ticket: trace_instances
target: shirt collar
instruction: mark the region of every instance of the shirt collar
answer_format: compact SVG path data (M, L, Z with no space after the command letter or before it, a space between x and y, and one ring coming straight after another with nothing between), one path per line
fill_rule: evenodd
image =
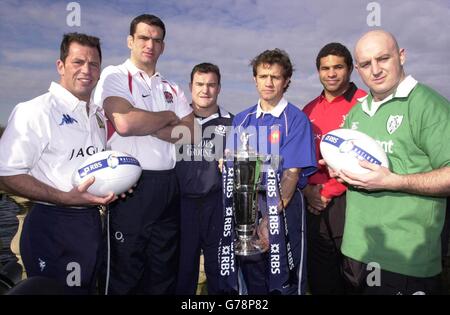
M351 102L357 90L357 89L356 85L352 82L351 83L350 81L349 86L346 91L342 94L334 98L330 103L337 101L341 101L340 100L341 97L345 99L347 102ZM322 102L320 101L326 100L325 93L324 91L321 92L319 101Z
M220 106L219 105L220 116L224 118L231 118L230 113Z
M83 106L83 108L86 108L86 102L82 100L80 100L65 88L58 83L54 82L51 82L51 84L49 88L49 92L52 94L64 105L73 112L74 111L75 111L78 106ZM92 101L92 96L93 94L91 92L91 99Z
M230 113L220 106L218 106L218 111L211 115L207 117L202 117L195 115L198 123L201 125L202 125L213 119L219 118L220 117L227 118L231 118ZM189 105L192 107L192 104Z
M133 76L137 74L138 73L142 73L143 75L147 75L145 72L137 67L136 66L130 59L127 59L124 64L129 73ZM160 76L160 73L156 71L152 77Z
M342 95L345 99L347 102L351 102L357 90L357 89L356 85L352 82L350 82L348 88Z
M362 106L362 110L371 116L373 116L380 106L394 98L404 98L408 96L415 87L417 85L418 81L414 79L410 74L400 83L394 93L386 97L386 98L379 102L377 108L371 108L372 103L373 97L371 92L365 96L358 99Z
M262 110L261 106L261 102L262 101L258 100L256 115L256 118L259 118L261 115L266 114L270 114L273 116L279 118L282 113L287 106L288 104L287 100L284 98L282 98L276 106L270 111L266 112Z

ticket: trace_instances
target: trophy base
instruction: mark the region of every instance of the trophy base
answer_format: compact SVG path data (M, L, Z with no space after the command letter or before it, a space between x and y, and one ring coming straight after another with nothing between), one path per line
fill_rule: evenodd
M235 254L239 256L248 256L255 255L263 253L263 251L260 246L259 247L256 243L256 238L252 238L248 239L239 239L235 244Z

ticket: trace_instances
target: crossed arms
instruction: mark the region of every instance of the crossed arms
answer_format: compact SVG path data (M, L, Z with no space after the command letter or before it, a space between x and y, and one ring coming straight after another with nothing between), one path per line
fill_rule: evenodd
M201 133L192 113L180 119L173 111L167 111L153 112L140 109L135 107L125 99L120 97L113 96L106 98L103 105L106 115L110 120L114 126L118 134L124 137L131 136L141 136L150 135L158 138L164 141L181 144L195 143L199 141Z

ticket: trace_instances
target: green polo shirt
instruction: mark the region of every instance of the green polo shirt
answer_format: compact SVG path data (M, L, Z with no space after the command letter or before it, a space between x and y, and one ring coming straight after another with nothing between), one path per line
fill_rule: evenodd
M441 263L440 234L444 223L446 200L442 198L416 195L397 191L385 191L369 192L359 191L350 187L347 196L347 209L342 251L344 255L365 263L374 262L378 263L382 269L401 274L419 277L431 277L441 272ZM369 135L382 145L388 157L391 171L398 174L422 173L450 165L450 102L430 88L419 83L410 76L400 83L395 93L379 103L373 103L371 94L365 97L349 112L344 128L356 129Z

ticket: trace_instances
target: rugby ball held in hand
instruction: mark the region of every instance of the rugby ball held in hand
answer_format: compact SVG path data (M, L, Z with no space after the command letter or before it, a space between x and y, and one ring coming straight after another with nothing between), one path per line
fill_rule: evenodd
M373 138L359 131L350 129L336 129L331 131L323 136L320 145L320 150L323 158L328 165L329 166L336 171L343 169L356 173L368 173L370 170L364 168L359 165L359 160L366 160L371 163L381 165L385 167L389 167L388 159L384 150Z
M118 195L130 189L137 181L141 175L142 169L138 160L128 154L116 151L104 151L95 154L87 158L75 171L72 177L72 183L74 187L78 186L90 177L94 176L96 181L89 187L87 191L92 194L99 196L105 196L112 192Z

